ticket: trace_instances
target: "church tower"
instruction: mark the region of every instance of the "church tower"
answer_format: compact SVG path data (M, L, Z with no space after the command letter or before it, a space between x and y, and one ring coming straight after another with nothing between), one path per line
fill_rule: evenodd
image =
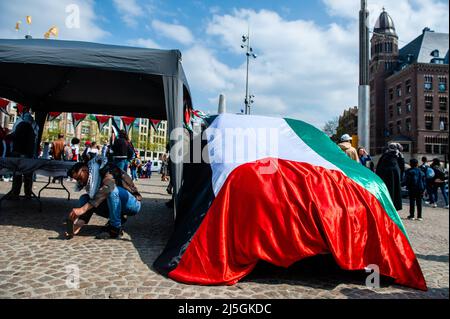
M376 22L371 40L371 57L369 65L370 103L370 154L376 155L382 152L387 138L387 134L386 116L387 112L386 105L385 79L391 75L397 66L399 53L398 46L398 39L393 20L384 9L381 13Z

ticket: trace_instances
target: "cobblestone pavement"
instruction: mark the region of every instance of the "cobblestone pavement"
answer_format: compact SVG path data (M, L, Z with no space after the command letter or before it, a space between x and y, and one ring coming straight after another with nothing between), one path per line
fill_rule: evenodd
M449 211L442 208L425 208L423 221L404 221L430 290L423 292L391 284L384 279L380 289L370 289L365 286L366 273L346 272L329 266L327 272L305 261L288 269L282 269L265 265L257 267L254 272L234 286L198 286L181 284L160 275L152 268L152 264L162 250L170 235L173 226L172 213L166 209L164 203L169 198L165 191L166 183L161 182L157 175L150 179L137 182L144 196L143 209L139 215L130 219L126 226L126 235L124 240L97 240L93 237L106 220L95 215L90 225L83 230L82 234L69 241L60 237L64 230L63 221L72 207L77 204L78 194L73 192L69 202L65 193L58 190L45 190L42 194L43 212L39 213L35 201L3 202L0 214L0 298L267 298L271 299L280 298L449 298ZM66 285L67 272L74 265L78 266L80 277L79 289ZM0 196L9 190L11 183L0 182ZM40 176L34 186L35 193L44 185L44 179ZM403 218L407 216L407 206L399 213ZM73 182L65 182L71 190Z

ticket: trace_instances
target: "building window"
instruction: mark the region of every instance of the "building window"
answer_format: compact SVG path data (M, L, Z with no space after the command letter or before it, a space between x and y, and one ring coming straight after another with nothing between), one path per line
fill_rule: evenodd
M401 126L401 120L400 120L398 121L397 122L397 133L400 134L402 129Z
M406 93L409 94L411 93L411 80L407 80L406 83Z
M403 152L405 153L409 153L410 152L409 145L410 144L401 144L402 148L403 148Z
M398 87L397 85L396 92L397 97L401 97L402 93L401 89L401 85L399 85Z
M394 96L393 89L390 89L389 92L389 96L390 100L393 100Z
M83 126L81 129L81 134L85 134L88 135L90 132L90 127L88 126Z
M447 154L448 156L448 145L446 144L441 144L441 154L443 155Z
M448 98L445 96L440 96L439 99L439 109L442 111L447 111L448 105Z
M410 132L411 130L411 118L407 118L405 121L405 128L407 132Z
M411 101L412 100L408 99L406 101L406 111L407 113L411 113L412 108Z
M397 115L401 115L402 114L401 103L399 103L401 102L397 103Z
M433 115L425 115L425 129L428 130L432 130L433 128L433 119L434 119Z
M389 117L392 118L394 114L393 107L393 105L389 105Z
M425 136L425 149L426 153L435 154L443 154L441 155L447 154L448 150L448 136Z
M429 95L425 96L425 109L428 110L432 110L433 108L433 96Z
M447 78L443 76L440 76L439 79L439 84L438 89L439 87L439 92L445 92L447 89Z
M448 117L444 116L440 116L439 123L439 129L442 130L448 130Z
M389 127L388 132L389 132L389 136L391 136L395 133L393 133L394 129L394 127L393 123L389 123Z
M440 145L433 145L433 154L440 154Z
M424 78L425 82L424 80L424 89L427 90L432 90L432 86L433 78L434 77L426 75Z

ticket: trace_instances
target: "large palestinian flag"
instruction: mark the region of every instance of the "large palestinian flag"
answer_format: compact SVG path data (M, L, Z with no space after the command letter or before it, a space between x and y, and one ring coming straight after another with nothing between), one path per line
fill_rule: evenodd
M321 131L302 121L255 116L223 114L215 117L205 132L208 160L201 163L184 164L183 183L180 193L174 232L165 249L154 263L155 268L175 280L186 283L207 285L234 284L251 272L258 262L262 260L278 266L287 267L302 259L324 253L331 254L338 265L344 270L363 270L371 264L377 265L381 275L393 278L396 283L423 290L427 289L423 275L401 220L394 207L384 182L368 169L348 157Z

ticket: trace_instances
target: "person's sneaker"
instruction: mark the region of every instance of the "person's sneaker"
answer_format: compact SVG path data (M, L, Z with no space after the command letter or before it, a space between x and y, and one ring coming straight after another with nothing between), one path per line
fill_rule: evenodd
M423 202L428 205L430 204L430 201L426 200Z
M445 209L449 209L449 205L447 205L446 204Z
M423 218L416 218L417 221L423 221Z
M437 208L437 204L435 203L433 203L432 206L433 208Z
M414 216L408 216L407 219L410 220L414 220Z
M123 235L123 231L122 229L113 227L109 225L109 226L105 227L108 229L102 231L94 237L97 239L120 239Z

